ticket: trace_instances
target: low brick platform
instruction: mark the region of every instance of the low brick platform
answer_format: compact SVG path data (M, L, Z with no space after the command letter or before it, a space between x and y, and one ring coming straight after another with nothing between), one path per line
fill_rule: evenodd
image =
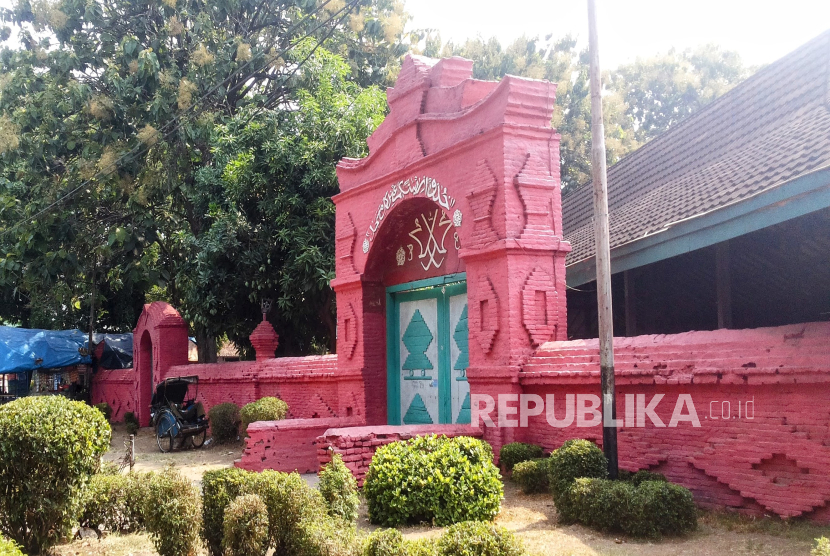
M320 467L331 461L332 453L339 453L347 466L352 472L361 487L377 447L397 441L432 434L444 435L448 437L467 436L481 438L483 434L482 430L466 425L420 425L416 426L370 426L330 429L316 439L317 456Z
M318 459L315 439L332 427L342 427L352 425L360 425L364 422L358 418L314 418L310 419L290 419L279 421L263 421L250 424L247 429L249 436L241 459L234 462L237 467L251 471L259 471L270 469L286 472L314 473L318 471Z

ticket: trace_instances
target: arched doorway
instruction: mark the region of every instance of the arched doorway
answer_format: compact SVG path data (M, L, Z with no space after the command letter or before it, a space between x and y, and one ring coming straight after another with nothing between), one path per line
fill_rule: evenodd
M154 364L153 357L153 346L150 331L146 329L142 334L139 346L139 362L137 370L138 374L138 391L137 410L139 421L142 426L149 426L150 422L150 406L152 398L154 383L153 368Z
M468 341L466 276L464 263L458 256L459 240L453 217L433 201L421 198L408 200L389 213L374 240L367 262L365 276L372 281L384 284L386 300L386 361L387 423L395 425L470 423L470 391L466 373L469 360Z

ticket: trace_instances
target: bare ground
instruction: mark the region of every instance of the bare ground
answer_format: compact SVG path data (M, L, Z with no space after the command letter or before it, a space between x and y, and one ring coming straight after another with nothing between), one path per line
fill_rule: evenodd
M830 535L830 527L821 527L805 523L788 524L775 520L757 520L705 512L699 521L698 531L684 538L647 542L601 534L579 525L558 525L556 512L549 495L524 495L510 482L505 483L505 499L496 523L514 532L523 542L529 554L536 556L695 556L751 555L756 556L809 556L813 538ZM200 482L203 471L231 466L241 455L242 443L219 446L209 444L203 448L178 450L170 454L160 453L150 429L142 429L136 439L136 471L159 470L171 464L195 482ZM157 556L148 536L143 534L110 535L102 540L83 539L56 548L55 555L62 556ZM124 455L123 442L128 436L122 427L115 426L111 450L105 458L115 462ZM402 528L405 537L411 538L440 536L442 528L414 526ZM376 528L368 523L366 507L364 502L359 520L359 528L369 531ZM315 482L312 477L306 477L311 483Z
M199 482L205 471L233 466L234 460L239 459L244 445L242 441L233 444L217 445L208 441L203 447L196 449L190 446L189 442L182 448L176 447L173 452L163 453L159 450L153 430L149 428L142 428L135 438L135 465L134 470L142 472L151 471L158 471L168 466L173 466L190 479ZM122 424L115 424L109 452L104 456L104 460L118 462L124 458L126 452L125 443L130 437Z

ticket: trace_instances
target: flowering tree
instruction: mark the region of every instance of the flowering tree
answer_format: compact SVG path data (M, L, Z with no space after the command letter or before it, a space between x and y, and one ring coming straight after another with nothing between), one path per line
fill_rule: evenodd
M215 171L214 143L224 130L250 123L290 126L326 64L319 63L322 45L348 61L332 74L352 99L361 94L345 82L366 86L388 83L406 47L400 38L405 15L399 0L152 0L138 3L125 0L20 0L14 8L0 11L5 26L0 38L9 39L0 54L0 320L45 327L86 326L95 317L104 328L130 330L148 294L185 307L200 343L200 359L211 360L213 337L233 331L238 322L218 323L208 292L193 293L192 288L211 282L186 272L204 269L193 264L215 223L215 215L206 208L199 173ZM247 288L228 292L241 301L270 292ZM332 194L330 181L308 194L321 198ZM281 310L290 311L299 304L282 303ZM324 171L306 164L304 172ZM262 271L277 274L279 269L268 267ZM331 165L331 157L317 160ZM309 69L317 59L316 73Z

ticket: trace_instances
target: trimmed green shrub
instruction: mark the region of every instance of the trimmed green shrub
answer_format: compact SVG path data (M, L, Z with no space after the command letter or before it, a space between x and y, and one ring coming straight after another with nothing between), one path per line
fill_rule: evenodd
M288 474L270 470L254 473L234 468L206 472L203 477L203 514L202 535L211 554L215 556L221 555L225 508L238 496L254 493L259 496L267 508L269 528L268 534L269 544L277 554L288 556L311 554L325 544L321 535L326 532L336 532L335 537L353 544L354 530L341 535L335 529L354 529L354 527L329 517L322 495L315 489L311 488L298 473Z
M336 518L323 514L318 517L305 517L298 522L292 534L293 536L291 546L282 552L275 550L275 554L283 554L287 556L358 556L360 552L360 544L355 527L351 524Z
M147 477L143 474L122 475L117 473L100 473L91 477L85 496L86 500L79 522L83 526L95 529L102 527L108 531L117 532L138 531L142 526L141 505L143 497L143 485Z
M519 463L513 468L511 480L518 484L525 494L549 492L549 474L550 458L537 458Z
M339 518L351 523L356 522L360 503L358 492L357 481L343 461L341 455L334 453L331 461L320 471L318 488L327 506L329 515Z
M663 535L678 535L686 533L696 528L697 514L691 494L686 488L663 481L644 481L638 487L631 481L615 481L604 479L578 478L562 497L563 501L560 515L566 521L573 521L606 532L623 532L631 536L658 538Z
M405 556L437 556L438 552L438 543L437 539L427 539L423 538L421 539L410 540L406 539L404 541L404 552Z
M379 529L370 534L364 541L363 552L363 556L407 556L402 535L399 530L391 529Z
M240 421L239 408L236 404L229 402L225 402L214 406L209 410L208 415L209 423L213 441L220 444L236 441L239 435L239 425Z
M513 470L516 464L534 459L543 458L543 450L541 446L525 443L515 442L504 445L501 449L499 456L499 462L509 474Z
M667 480L665 476L660 473L653 472L646 470L641 470L634 473L620 469L618 476L619 480L630 482L635 486L639 486L642 482L649 481L659 481L666 482Z
M25 556L20 549L19 545L13 541L0 537L0 555L5 556Z
M71 401L61 396L34 396L18 399L0 407L0 484L5 486L0 490L0 529L5 535L19 543L28 554L39 554L68 534L84 504L84 491L91 475L98 469L101 457L110 446L111 430L101 411L81 402Z
M136 417L134 412L125 412L124 419L125 427L128 433L134 435L138 433L140 426L138 419Z
M625 524L633 518L632 506L635 488L630 482L618 481L603 479L579 478L572 485L567 493L568 503L565 507L569 515L564 516L566 521L576 521L604 532L625 530Z
M816 539L816 545L811 552L811 556L830 556L830 540L824 537Z
M490 523L469 521L452 525L440 538L437 544L439 556L520 556L524 553L520 542L514 537L512 533L503 528Z
M264 501L268 509L270 546L279 554L291 555L304 554L303 550L311 550L308 546L314 546L313 542L308 540L319 532L313 530L319 523L322 528L329 525L327 509L321 494L315 489L309 486L303 478L297 473L288 474L270 470L256 474L257 478L251 485ZM307 519L309 523L305 532L300 532L300 522Z
M167 469L159 473L149 473L146 477L146 486L143 493L142 516L145 527L152 539L155 548L160 556L194 556L198 542L198 533L200 529L201 513L199 492L192 482L173 469Z
M364 483L363 491L368 503L370 522L386 526L409 523L430 522L440 526L471 520L492 520L498 512L503 494L503 489L498 470L492 463L492 449L485 442L467 437L448 438L432 435L392 443L379 447L374 455Z
M558 449L551 453L549 465L549 485L560 517L564 517L567 522L572 514L567 506L568 502L566 492L577 478L607 478L607 460L601 450L593 443L587 440L568 440Z
M288 411L288 405L280 399L275 397L265 397L253 402L245 405L240 411L240 416L242 424L242 430L247 437L247 428L250 423L260 421L275 421L284 419Z
M251 486L256 475L241 469L233 467L223 469L208 471L204 473L202 481L202 494L203 498L202 511L202 536L210 554L214 556L219 556L222 552L222 543L224 528L224 517L226 507L243 492L256 492Z
M110 406L107 402L103 402L94 405L93 407L99 410L103 415L106 421L109 422L112 416L112 410Z
M632 518L623 522L624 531L632 536L658 538L664 535L681 535L697 529L697 510L691 492L684 487L663 481L644 481L635 489L631 503Z
M224 513L224 535L223 540L224 552L226 556L265 556L268 549L268 524L267 509L260 497L255 494L247 494L236 498L228 505Z

